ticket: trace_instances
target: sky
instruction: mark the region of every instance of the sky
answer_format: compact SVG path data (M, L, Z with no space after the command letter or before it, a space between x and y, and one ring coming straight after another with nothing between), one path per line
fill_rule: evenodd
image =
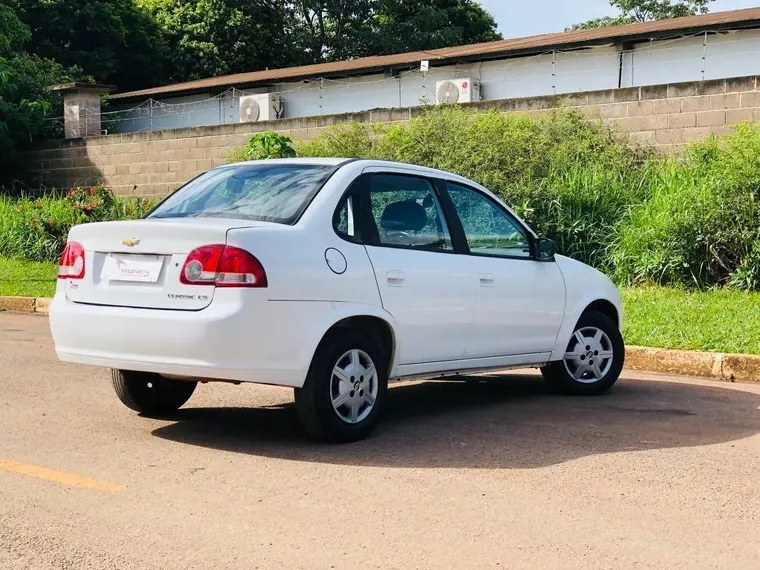
M607 0L480 0L481 4L493 15L499 25L499 29L505 38L520 37L561 31L574 24L594 18L616 14L615 10L611 8ZM760 0L717 0L709 7L712 12L754 7L760 7Z

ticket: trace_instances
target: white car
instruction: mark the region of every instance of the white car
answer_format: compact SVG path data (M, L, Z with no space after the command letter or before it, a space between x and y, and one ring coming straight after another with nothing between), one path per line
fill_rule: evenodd
M57 290L50 311L50 326L60 360L111 368L115 391L125 405L150 417L171 414L188 400L199 381L250 382L294 387L297 412L311 435L343 442L363 438L373 428L384 405L389 380L446 376L508 368L539 367L553 387L575 394L598 394L608 389L619 377L624 359L620 295L608 277L581 263L555 254L555 243L537 236L506 205L479 184L450 173L404 164L368 160L296 159L240 163L212 169L189 182L158 205L144 220L83 224L72 229L60 263Z

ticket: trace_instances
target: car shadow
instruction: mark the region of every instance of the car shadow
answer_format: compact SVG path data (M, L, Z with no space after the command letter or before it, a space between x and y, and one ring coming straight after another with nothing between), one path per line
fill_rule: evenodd
M621 381L608 395L590 398L551 395L537 376L506 375L479 378L480 382L442 381L397 385L391 388L383 421L367 441L338 445L308 441L297 419L291 400L275 406L244 408L187 408L176 413L175 422L152 431L155 436L180 443L252 455L301 461L362 466L453 468L536 468L601 454L708 445L745 438L760 432L760 396L746 392L716 387L629 378Z

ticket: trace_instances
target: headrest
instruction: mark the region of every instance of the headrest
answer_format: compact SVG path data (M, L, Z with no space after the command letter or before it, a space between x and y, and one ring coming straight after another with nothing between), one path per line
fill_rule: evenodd
M382 228L386 231L418 231L424 228L427 223L427 214L423 206L412 200L406 200L392 203L385 207L380 221Z

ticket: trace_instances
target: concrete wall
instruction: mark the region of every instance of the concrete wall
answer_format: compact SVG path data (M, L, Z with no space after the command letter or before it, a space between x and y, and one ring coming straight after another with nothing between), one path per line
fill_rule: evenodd
M281 120L267 123L238 124L154 131L51 142L46 147L28 154L27 180L36 186L66 188L77 184L90 185L102 180L113 186L117 193L156 196L164 195L204 170L222 164L233 149L246 143L254 132L276 130L298 141L311 140L333 125L348 121L390 123L407 121L423 112L425 108L410 107L399 109L381 109L356 113ZM662 152L672 152L687 143L713 132L720 134L730 132L734 123L760 120L760 95L757 76L740 78L584 92L562 97L538 97L481 102L470 106L480 109L494 109L505 112L540 113L562 101L579 109L591 119L601 119L615 131L635 144L654 146Z

